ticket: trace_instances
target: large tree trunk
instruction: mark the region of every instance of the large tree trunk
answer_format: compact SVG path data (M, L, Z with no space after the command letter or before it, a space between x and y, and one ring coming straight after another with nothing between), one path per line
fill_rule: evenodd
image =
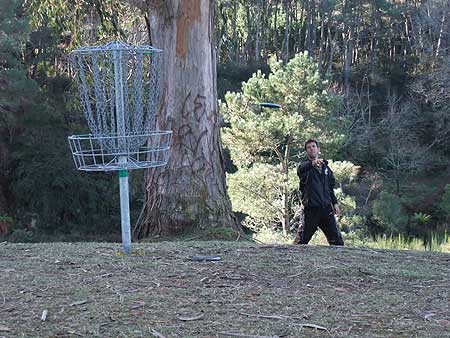
M231 209L231 204L226 192L225 172L218 120L218 112L216 86L216 63L213 39L214 31L214 0L167 0L165 1L146 1L150 6L150 22L154 46L163 50L162 79L162 107L158 117L160 129L173 131L172 145L169 162L163 169L148 170L145 177L146 195L146 220L137 231L138 237L160 234L177 234L195 226L204 227L236 227L236 222Z

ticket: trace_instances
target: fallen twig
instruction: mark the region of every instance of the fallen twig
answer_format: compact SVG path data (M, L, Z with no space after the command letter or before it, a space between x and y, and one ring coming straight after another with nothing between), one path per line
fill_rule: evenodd
M75 306L82 305L89 302L87 301L89 300L83 300L81 301L77 301L70 304L70 306Z
M189 238L183 239L183 241L189 241L200 238L206 236L204 235L196 235L198 236L194 236Z
M230 332L219 332L217 333L222 335L229 336L239 337L252 338L281 338L278 336L267 336L251 335L238 333Z
M73 334L81 337L85 337L86 336L78 332L71 330L66 331L70 334Z
M154 337L161 338L166 338L166 337L157 331L153 329L149 329L150 335L151 333Z
M250 317L255 317L269 319L277 319L281 320L289 318L290 317L285 316L271 315L263 315L253 314L241 313L239 314L244 315Z
M100 335L100 329L104 326L110 325L114 323L112 322L107 322L103 323L100 323L98 326L97 331L97 335L101 336Z
M200 314L195 316L187 317L183 317L181 316L176 318L182 321L192 321L200 319L204 316L204 313L202 313Z
M112 273L107 273L97 276L96 276L91 279L95 279L109 277L113 275Z
M322 326L320 326L315 324L311 324L305 323L307 324L295 324L303 327L318 329L319 330L328 331L328 329Z
M297 273L292 275L287 276L287 278L291 278L300 276L303 272L299 272L301 273Z
M425 320L430 321L431 321L430 319L431 317L437 315L433 313L429 313L425 315L424 318Z
M134 305L130 306L130 310L131 309L143 308L145 306L145 302L141 301L136 301Z

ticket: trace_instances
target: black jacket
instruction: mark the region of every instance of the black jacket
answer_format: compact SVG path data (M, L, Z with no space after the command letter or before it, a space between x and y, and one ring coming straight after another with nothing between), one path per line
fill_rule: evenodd
M324 161L321 172L312 166L312 161L307 160L299 164L297 168L297 173L300 179L300 189L302 202L305 208L320 207L326 207L337 204L337 200L334 192L335 180L333 173L329 167L327 161Z

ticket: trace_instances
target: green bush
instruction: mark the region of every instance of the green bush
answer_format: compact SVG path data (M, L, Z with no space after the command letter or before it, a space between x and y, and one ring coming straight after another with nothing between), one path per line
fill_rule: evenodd
M34 238L34 235L32 231L27 229L21 228L16 228L18 229L13 229L13 231L7 236L7 240L10 242L15 243L28 243L33 242Z
M234 211L243 213L248 215L245 221L246 226L257 229L265 226L274 225L279 224L282 216L282 194L281 187L283 183L283 176L278 166L261 163L255 163L252 167L248 168L244 167L240 168L235 174L227 174L228 190ZM298 186L298 179L296 171L293 167L289 172L289 191L291 196L295 194Z
M356 177L358 173L359 167L356 166L352 163L348 161L337 161L329 160L328 164L332 170L336 180L337 185L341 185L344 183L348 183L353 181Z
M444 216L445 220L450 222L450 184L447 184L445 187L444 193L438 207L443 216Z
M377 199L374 203L373 208L373 217L386 232L391 234L395 234L404 231L408 221L408 218L406 214L403 210L398 196L385 191L382 191Z
M293 236L289 235L285 236L281 231L273 229L273 228L265 226L264 226L260 228L258 232L253 235L252 238L258 242L266 244L274 244L283 245L292 244L293 242Z

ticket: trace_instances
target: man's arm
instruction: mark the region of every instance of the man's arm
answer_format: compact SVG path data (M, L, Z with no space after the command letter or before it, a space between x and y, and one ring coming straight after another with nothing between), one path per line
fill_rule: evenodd
M297 169L297 173L299 177L300 176L310 170L313 166L312 161L308 160L303 162L302 162L298 165Z

